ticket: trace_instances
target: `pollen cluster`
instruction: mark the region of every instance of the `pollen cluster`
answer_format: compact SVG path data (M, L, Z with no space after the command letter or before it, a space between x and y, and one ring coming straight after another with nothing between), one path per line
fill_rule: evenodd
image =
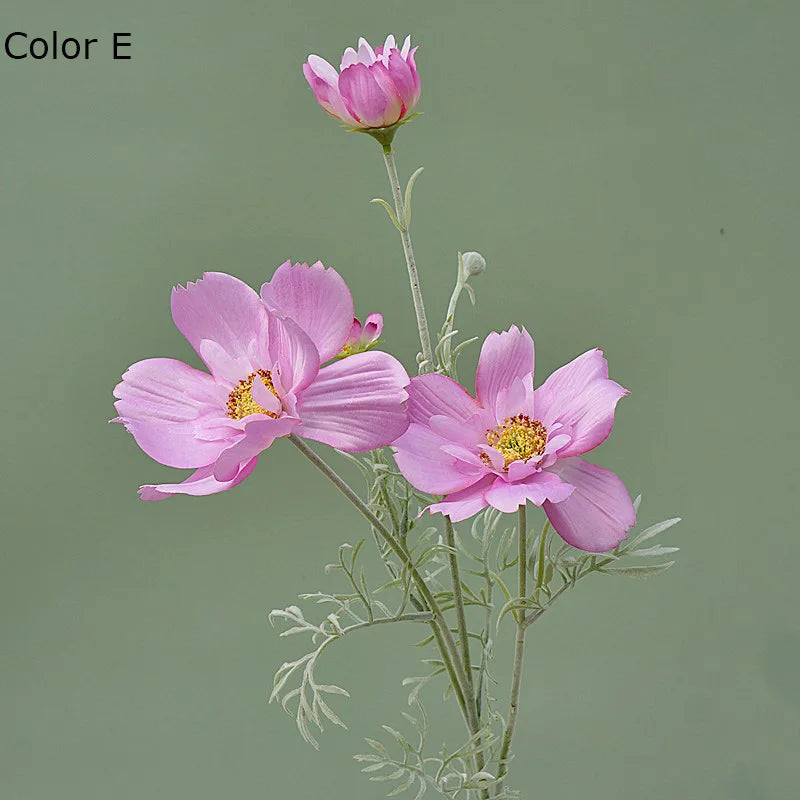
M273 418L277 418L277 414L268 411L255 402L252 395L253 381L258 377L267 388L277 397L272 381L270 371L260 369L249 375L246 379L240 380L236 387L230 392L227 403L227 414L231 419L239 420L251 414L263 414Z
M544 425L538 420L532 420L526 415L520 414L506 419L502 425L497 428L487 431L486 438L488 444L498 450L504 457L506 467L511 463L517 460L525 461L544 452L547 439L547 431ZM484 460L489 460L487 455Z

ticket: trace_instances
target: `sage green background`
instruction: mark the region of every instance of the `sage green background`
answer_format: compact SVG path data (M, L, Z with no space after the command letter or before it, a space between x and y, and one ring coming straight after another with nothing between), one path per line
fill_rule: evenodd
M333 59L359 36L414 33L423 83L422 116L398 135L398 161L404 175L425 164L415 195L414 234L430 315L438 326L453 281L456 250L480 249L490 265L460 323L471 334L522 322L536 334L539 377L593 345L605 347L614 376L632 390L619 409L614 436L594 455L644 495L643 524L680 513L685 521L667 541L682 546L677 567L651 582L596 577L569 595L532 631L515 771L524 798L777 800L797 797L800 716L796 501L797 491L798 101L800 7L791 0L640 0L504 2L329 2L2 0L0 29L101 38L90 62L0 60L0 335L2 343L2 554L0 558L0 794L4 800L289 798L374 799L383 788L362 778L350 756L383 723L398 724L404 703L401 676L419 673L413 630L375 631L332 649L321 674L350 688L353 700L336 703L350 730L325 732L319 754L300 742L290 718L266 702L273 670L301 644L279 639L267 624L267 610L291 603L298 592L332 585L321 573L340 541L361 535L357 517L286 443L277 443L243 487L216 497L143 504L135 487L176 475L146 458L121 427L109 426L113 385L129 363L149 356L193 357L168 316L168 290L208 269L226 269L257 286L287 257L335 264L352 286L359 313L384 312L387 347L412 364L415 338L399 240L372 197L388 193L377 146L364 136L345 134L319 110L299 71L308 51ZM109 41L113 30L133 32L133 61L111 61ZM427 705L442 733L458 734L454 712L431 693ZM474 349L461 374L473 375Z

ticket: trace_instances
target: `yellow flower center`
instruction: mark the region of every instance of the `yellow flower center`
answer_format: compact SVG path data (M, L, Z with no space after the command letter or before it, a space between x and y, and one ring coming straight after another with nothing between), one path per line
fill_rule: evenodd
M502 425L486 432L486 439L489 445L498 450L504 457L506 467L511 463L517 460L526 461L534 456L544 454L547 438L547 431L544 425L538 420L532 420L526 415L520 414L506 419ZM483 454L483 460L490 463L488 456Z
M237 386L230 392L227 403L227 414L231 419L240 420L249 415L256 414L263 414L276 419L278 415L267 410L254 401L252 394L253 382L257 376L272 394L278 397L273 385L270 372L266 370L260 369L249 375L246 379L240 380Z

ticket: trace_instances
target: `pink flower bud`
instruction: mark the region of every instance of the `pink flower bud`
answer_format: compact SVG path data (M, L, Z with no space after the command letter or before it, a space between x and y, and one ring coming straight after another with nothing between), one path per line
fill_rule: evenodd
M343 54L339 72L324 59L312 54L303 66L303 72L319 103L325 111L351 128L366 130L393 126L405 118L417 104L420 93L420 82L414 59L416 48L411 48L410 36L406 37L402 47L398 49L393 35L389 35L382 47L373 48L364 38L360 38L358 50L348 47Z
M383 319L381 313L371 313L366 318L363 326L358 319L354 318L349 334L340 354L344 356L368 350L378 342L383 329Z

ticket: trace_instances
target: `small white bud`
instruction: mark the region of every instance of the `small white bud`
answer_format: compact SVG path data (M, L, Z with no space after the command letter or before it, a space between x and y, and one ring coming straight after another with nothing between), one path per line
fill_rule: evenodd
M474 251L470 251L462 254L462 261L465 277L477 276L483 273L486 268L486 259L479 253Z

